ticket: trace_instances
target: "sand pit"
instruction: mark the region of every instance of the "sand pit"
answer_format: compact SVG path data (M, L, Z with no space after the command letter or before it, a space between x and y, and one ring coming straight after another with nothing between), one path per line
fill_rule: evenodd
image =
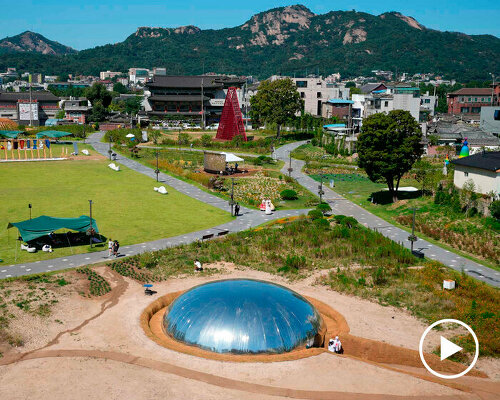
M354 357L341 357L322 351L318 354L295 360L275 362L236 362L208 359L176 351L159 345L145 334L140 322L142 313L155 299L145 295L140 283L119 276L102 266L96 270L106 276L113 282L113 292L102 299L92 300L70 296L62 312L73 314L71 323L50 325L50 333L59 329L57 340L46 340L50 345L27 354L23 347L6 354L0 361L0 391L13 394L4 398L82 398L136 398L168 396L172 398L276 398L285 397L315 399L322 398L349 399L402 399L406 398L473 399L486 398L474 392L473 384L488 383L487 393L500 392L500 386L491 379L469 377L457 380L454 387L448 386L449 382L432 378L422 367L408 367L406 372L398 365L385 365L360 360ZM248 278L272 281L288 287L307 297L316 299L343 315L353 337L378 340L383 337L387 344L416 351L421 333L426 327L407 313L334 292L322 286L315 286L308 280L290 283L277 276L220 263L211 267L223 270L218 274L174 278L156 285L157 299L167 294L184 291L196 285L215 280L231 278ZM499 368L494 360L489 368ZM82 307L82 303L91 305L90 309ZM31 351L34 346L27 341L27 345Z

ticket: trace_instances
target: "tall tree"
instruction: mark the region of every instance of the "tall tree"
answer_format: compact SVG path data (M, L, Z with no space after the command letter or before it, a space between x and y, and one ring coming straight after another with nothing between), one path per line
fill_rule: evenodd
M374 182L386 182L393 201L397 201L397 193L402 176L411 169L416 160L420 158L423 153L422 138L422 133L418 123L409 112L401 110L394 110L387 114L379 113L371 115L363 121L362 131L358 138L357 147L360 167L364 168L370 179Z
M268 80L262 82L259 87L257 94L250 99L251 107L251 114L252 120L261 121L267 123L275 123L277 126L277 138L280 134L281 126L286 122L294 117L297 112L301 111L303 107L303 103L297 90L295 85L291 79L287 78L285 79L279 79L272 82Z
M112 100L112 94L107 90L105 86L99 83L94 83L93 85L85 90L85 97L90 100L93 106L95 106L94 103L98 101L106 108L109 106Z

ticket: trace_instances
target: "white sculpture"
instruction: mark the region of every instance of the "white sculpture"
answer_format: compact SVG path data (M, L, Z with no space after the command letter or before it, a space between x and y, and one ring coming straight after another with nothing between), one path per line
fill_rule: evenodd
M53 253L52 247L49 245L43 245L42 250L42 251L51 253L52 251Z
M168 193L165 187L163 186L159 186L161 187L154 187L154 190L161 194L166 194Z
M115 171L120 171L120 167L114 163L111 163L107 166L109 167Z
M83 148L82 153L87 156L90 154L88 150L84 149Z

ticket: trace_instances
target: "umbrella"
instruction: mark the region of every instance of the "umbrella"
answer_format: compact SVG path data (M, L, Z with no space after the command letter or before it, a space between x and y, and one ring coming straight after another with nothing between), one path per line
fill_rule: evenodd
M225 155L225 161L228 162L239 162L244 161L243 159L237 156L232 153L220 152Z
M133 138L136 136L134 134L130 133L125 136L128 138Z
M144 284L143 287L146 287L149 288L154 286L151 284Z

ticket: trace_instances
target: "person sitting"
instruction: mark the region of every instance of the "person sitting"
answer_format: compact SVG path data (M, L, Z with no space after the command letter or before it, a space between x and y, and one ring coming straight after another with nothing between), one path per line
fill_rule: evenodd
M340 354L343 352L341 341L339 340L339 336L336 336L333 342L333 346L334 350L335 353Z
M197 258L194 262L195 271L203 271L203 268L201 263Z
M334 339L330 339L328 345L328 351L333 352L335 352L334 343Z

